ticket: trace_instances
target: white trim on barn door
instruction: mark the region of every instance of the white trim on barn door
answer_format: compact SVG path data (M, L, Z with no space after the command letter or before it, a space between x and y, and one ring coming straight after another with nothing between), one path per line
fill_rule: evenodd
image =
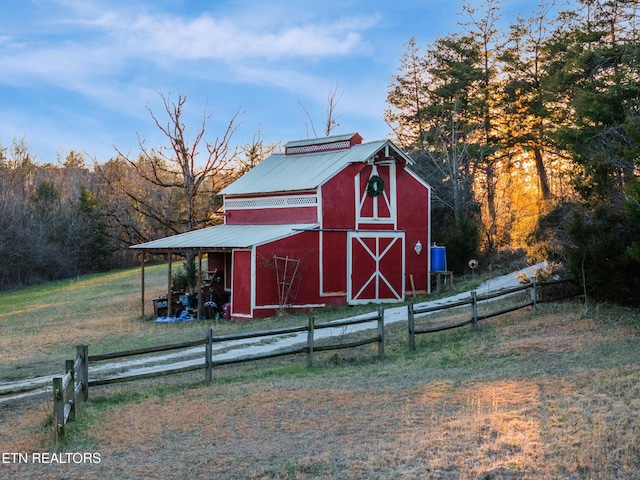
M392 231L354 231L348 232L347 249L347 304L359 304L373 302L395 302L404 300L405 286L405 237L404 232ZM362 252L366 252L373 260L375 267L366 280L360 284L354 286L354 272L361 268L366 268L363 263L358 263L354 257L354 246ZM383 258L394 250L396 246L400 246L401 254L393 266L401 271L387 272L381 271L380 265ZM393 284L393 280L389 280L390 272L399 276L400 284ZM372 297L365 297L363 293L373 287L376 294ZM362 239L376 239L373 249ZM380 296L381 289L390 292L391 296ZM381 245L380 239L390 241L385 246ZM369 271L364 273L365 277Z

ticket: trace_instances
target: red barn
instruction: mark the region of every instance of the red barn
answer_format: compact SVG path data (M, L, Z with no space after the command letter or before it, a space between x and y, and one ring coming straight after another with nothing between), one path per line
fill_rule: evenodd
M406 293L426 293L430 291L430 187L411 170L412 160L389 140L363 143L358 133L290 142L285 145L283 153L273 154L222 191L225 224L145 243L134 247L143 251L162 252L194 252L208 255L208 270L216 271L230 297L232 319L243 319L270 316L282 309L310 309L341 304L396 302L404 300Z

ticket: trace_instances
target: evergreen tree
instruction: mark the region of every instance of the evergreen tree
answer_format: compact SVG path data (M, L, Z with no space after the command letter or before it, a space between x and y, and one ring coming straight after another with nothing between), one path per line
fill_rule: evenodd
M549 47L553 55L548 68L551 74L548 78L549 87L556 92L556 118L560 125L555 135L558 145L570 152L574 161L582 167L582 174L577 178L576 185L585 200L602 199L624 194L624 187L634 178L634 169L638 162L636 142L633 132L637 130L640 100L640 56L638 32L634 24L638 1L582 1L583 15L575 18L570 28L559 33Z
M640 53L636 23L638 2L634 0L617 1L581 0L582 10L566 17L569 26L556 33L548 45L550 54L546 68L548 88L556 94L554 117L559 126L554 135L558 146L568 151L581 170L575 181L576 187L582 198L582 205L578 207L567 228L568 240L565 246L572 272L587 294L597 299L628 303L638 303L637 291L640 274L640 265L635 255L639 230L635 208L637 169L640 164L638 134L640 99Z
M115 249L112 245L110 237L108 233L105 213L100 209L96 195L83 186L81 189L78 200L80 216L79 223L80 245L78 263L78 267L84 272L94 272L107 270L111 265L112 260L111 256Z
M424 150L424 139L423 110L428 102L428 76L426 60L422 55L421 49L417 45L416 37L412 37L405 46L405 50L400 59L399 74L394 76L390 85L387 100L388 107L384 112L384 119L394 133L394 140L400 147L410 150Z
M545 90L543 82L544 45L549 37L553 22L549 14L555 3L543 1L531 18L526 19L520 18L510 27L509 40L502 55L503 69L505 80L501 87L501 108L505 115L500 127L501 131L500 136L506 150L521 148L533 156L539 183L540 198L548 203L552 198L552 193L546 165L547 151L553 148L549 134L553 129L546 106L551 100L549 92Z
M462 270L471 257L477 255L480 242L479 232L480 212L473 190L474 180L479 167L477 154L482 130L481 109L478 103L477 89L482 73L478 67L479 51L478 44L469 36L451 35L437 41L426 52L429 79L428 98L421 115L424 143L423 149L415 152L418 171L432 186L434 192L432 210L433 235L435 240L450 246L449 253L450 265L458 271Z
M502 45L502 34L498 27L498 21L500 17L500 0L486 0L478 7L472 6L470 2L465 2L463 9L469 20L465 25L469 35L478 46L478 62L475 66L481 72L475 99L481 124L481 136L477 141L476 157L482 176L481 186L484 206L486 242L485 248L490 255L497 252L504 242L500 242L498 228L498 203L497 181L502 171L508 168L509 158L500 151L496 127L499 114L497 90L499 67Z

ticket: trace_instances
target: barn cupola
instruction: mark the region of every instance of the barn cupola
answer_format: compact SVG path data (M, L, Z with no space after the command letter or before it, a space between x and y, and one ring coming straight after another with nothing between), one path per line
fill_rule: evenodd
M284 146L285 150L285 156L289 156L306 154L330 152L333 151L346 150L354 146L362 143L363 139L357 132L349 134L330 136L289 142Z

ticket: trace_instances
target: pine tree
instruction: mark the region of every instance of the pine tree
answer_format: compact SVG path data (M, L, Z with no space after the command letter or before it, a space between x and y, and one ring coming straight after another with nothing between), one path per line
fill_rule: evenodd
M416 38L412 37L405 46L405 50L400 59L399 74L394 76L390 85L387 100L388 108L383 112L384 119L394 133L396 143L403 148L410 150L422 150L424 146L424 138L423 111L428 101L428 76L426 62L417 43Z

